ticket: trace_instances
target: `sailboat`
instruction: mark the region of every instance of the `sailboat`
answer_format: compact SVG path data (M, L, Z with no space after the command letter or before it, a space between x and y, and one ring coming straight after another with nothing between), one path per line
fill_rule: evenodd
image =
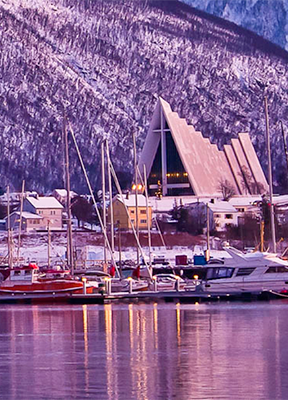
M9 271L6 275L2 274L2 279L0 287L0 295L9 294L13 295L20 294L32 294L43 295L52 294L83 293L85 284L85 293L89 294L93 292L93 286L85 283L82 280L73 279L73 265L72 242L71 223L70 200L69 162L68 153L68 146L66 124L64 124L65 144L65 157L67 192L68 218L68 256L70 256L68 260L72 269L72 274L70 275L68 270L55 270L50 268L50 226L48 223L48 268L46 272L41 272L38 266L34 263L30 263L26 266L19 266L15 267L13 264L13 258L11 244L10 214L9 203L9 198L8 199L8 251ZM9 187L8 188L8 197L9 197Z

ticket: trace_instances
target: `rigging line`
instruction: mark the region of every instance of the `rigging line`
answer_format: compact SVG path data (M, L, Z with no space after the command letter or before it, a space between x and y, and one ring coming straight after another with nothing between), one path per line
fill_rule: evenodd
M167 249L167 247L164 240L162 233L157 220L157 217L155 217L154 220L155 220L155 224L157 225L158 232L162 242L163 246ZM139 166L137 166L138 173L141 181L142 186L145 188L145 184L140 171Z
M152 267L152 260L151 251L152 243L151 239L150 220L148 206L148 192L147 188L148 184L147 181L146 168L145 164L143 164L144 174L144 180L140 172L139 165L137 165L137 171L140 178L141 183L144 188L145 195L146 201L146 212L147 222L148 236L149 256L149 266ZM151 217L151 221L152 223L152 219Z
M86 181L94 206L96 210L97 216L99 220L101 228L103 232L106 243L107 246L110 253L112 262L116 270L118 276L120 279L120 275L117 264L116 264L114 256L108 239L106 230L105 230L101 216L99 212L95 198L92 189L86 170L78 145L76 141L75 135L72 128L70 121L68 121L69 126L70 130L74 143L80 163L85 177Z
M152 274L148 265L146 261L145 256L138 237L130 216L129 213L128 209L125 203L124 197L119 183L115 170L111 161L111 158L109 161L112 174L116 187L120 195L121 199L121 200L124 205L129 222L132 228L133 233L136 240L137 245L140 250L143 261L149 273L150 279L152 279Z
M166 249L167 251L167 247L164 240L160 227L156 216L154 219L154 220L158 231L163 245Z

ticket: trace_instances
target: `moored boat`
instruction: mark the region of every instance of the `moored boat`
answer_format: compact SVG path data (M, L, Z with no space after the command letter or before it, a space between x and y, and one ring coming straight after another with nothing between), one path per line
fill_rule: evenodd
M23 293L30 294L40 294L79 293L83 293L83 282L72 279L46 279L45 274L41 274L38 267L34 264L31 264L26 267L16 268L10 270L10 275L0 284L0 294L19 294ZM88 285L86 288L86 293L92 293L93 288Z
M231 256L220 260L211 260L206 266L206 275L197 288L206 292L215 292L232 294L236 292L260 292L269 291L282 292L288 290L288 262L280 258L276 254L256 252L245 254L238 250L232 247L226 247L225 250Z

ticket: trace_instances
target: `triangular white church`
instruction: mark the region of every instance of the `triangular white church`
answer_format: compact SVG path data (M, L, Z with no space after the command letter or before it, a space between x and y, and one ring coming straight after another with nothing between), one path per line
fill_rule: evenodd
M203 137L201 132L195 130L193 126L187 124L186 120L179 117L177 113L172 111L170 105L160 97L155 109L139 162L139 167L142 171L145 163L147 173L149 194L153 196L161 184L162 196L174 196L193 195L199 197L221 197L221 182L228 182L234 189L236 195L254 195L266 193L268 189L268 185L248 133L240 133L237 139L232 139L230 145L224 145L224 150L220 151L216 145L211 143L209 139Z

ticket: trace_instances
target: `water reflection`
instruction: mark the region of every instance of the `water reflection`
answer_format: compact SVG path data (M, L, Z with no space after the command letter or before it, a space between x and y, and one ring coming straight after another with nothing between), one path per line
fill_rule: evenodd
M233 399L284 399L287 392L286 376L288 364L286 340L288 325L287 317L288 303L282 301L275 303L190 305L172 304L89 305L72 307L24 306L1 306L0 311L0 386L1 400L52 399L77 399L94 398L108 400L149 399L210 399L214 398Z

